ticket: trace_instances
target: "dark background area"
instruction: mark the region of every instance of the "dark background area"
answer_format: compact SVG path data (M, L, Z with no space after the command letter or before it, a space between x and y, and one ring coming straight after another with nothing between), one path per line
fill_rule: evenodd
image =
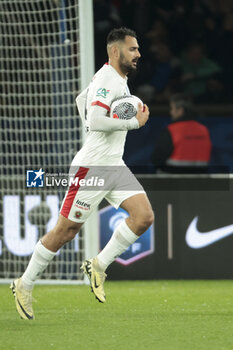
M173 93L183 92L191 97L197 110L198 119L209 128L213 147L211 166L227 167L233 172L233 106L232 102L233 88L233 62L232 55L233 33L233 2L229 0L177 0L173 1L161 0L94 0L95 61L97 70L107 61L106 46L106 38L109 31L113 28L123 26L130 27L136 31L142 57L139 61L137 74L129 79L130 92L140 97L150 108L150 118L146 126L138 130L129 132L125 149L125 162L131 166L140 166L141 170L151 165L151 156L157 138L162 129L171 121L169 114L169 98Z
M233 82L232 65L233 19L233 2L229 0L177 0L173 1L151 0L94 0L94 11L95 49L96 69L100 68L107 59L106 50L106 38L108 33L112 28L122 26L130 27L136 31L142 56L139 66L137 75L131 79L129 83L132 93L139 95L152 104L166 104L171 94L178 92L184 92L190 94L196 103L221 104L232 103Z

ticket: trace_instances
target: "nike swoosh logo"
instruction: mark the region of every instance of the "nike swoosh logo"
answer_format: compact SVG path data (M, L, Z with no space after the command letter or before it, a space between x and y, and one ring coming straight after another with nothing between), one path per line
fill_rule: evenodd
M98 288L99 286L98 284L97 286L96 279L95 277L95 283L94 281L95 288Z
M17 303L18 303L21 309L25 315L29 320L33 319L34 317L28 314L24 308L22 306L18 299L16 298L17 299Z
M217 229L202 233L197 228L198 217L195 217L191 223L190 224L186 232L186 237L185 237L187 245L192 248L195 249L199 249L205 247L214 243L232 234L233 234L233 224L231 225L225 226Z

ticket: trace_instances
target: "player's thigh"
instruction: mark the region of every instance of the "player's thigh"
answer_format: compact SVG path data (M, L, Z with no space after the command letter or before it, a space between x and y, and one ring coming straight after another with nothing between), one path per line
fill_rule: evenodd
M129 216L126 220L126 222L132 231L136 234L140 236L142 234L146 231L148 227L150 227L154 220L154 216L152 208L148 198L144 191L130 191L126 192L117 191L113 192L109 192L108 197L104 197L117 209L119 206L128 212Z
M148 198L142 186L134 175L127 166L121 167L117 178L114 184L114 189L107 194L106 198L116 209L120 206L128 212L130 216L135 216L133 217L139 216L140 213L151 213L152 209Z
M136 193L129 197L124 200L120 205L120 207L127 211L132 219L135 221L142 220L148 221L152 223L154 218L153 210L149 200L145 192L143 193L138 192L140 193Z

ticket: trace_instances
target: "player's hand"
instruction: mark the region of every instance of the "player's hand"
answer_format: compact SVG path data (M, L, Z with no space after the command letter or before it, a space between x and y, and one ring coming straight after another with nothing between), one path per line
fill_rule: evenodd
M144 106L140 105L142 104L140 102L138 105L138 111L136 115L137 121L138 119L139 127L140 127L144 126L149 118L149 112L150 114L148 106L144 104Z

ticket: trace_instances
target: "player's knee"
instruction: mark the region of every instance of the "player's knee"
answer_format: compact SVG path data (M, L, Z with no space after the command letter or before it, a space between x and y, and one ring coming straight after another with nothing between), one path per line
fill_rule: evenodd
M149 210L145 212L144 212L141 217L141 221L144 228L146 229L148 228L153 224L154 220L154 215L153 210Z
M61 244L65 244L65 243L70 241L73 240L78 232L76 228L71 227L66 228L66 229L59 227L60 228L56 228L56 233L55 233L57 237L59 237Z
M149 210L141 210L135 218L134 221L135 222L137 226L139 231L143 232L145 231L153 224L154 220L154 214L152 209L147 209Z
M153 224L154 220L154 213L152 209L148 212L146 220L147 220L146 224L147 222L147 227L149 227Z

